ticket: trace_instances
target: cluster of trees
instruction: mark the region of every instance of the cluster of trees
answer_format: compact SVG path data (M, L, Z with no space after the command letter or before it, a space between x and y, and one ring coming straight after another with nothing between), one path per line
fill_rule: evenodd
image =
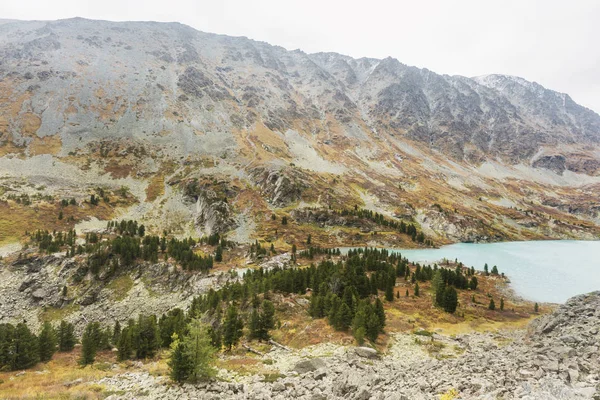
M194 248L198 242L191 238L181 240L174 238L167 239L166 235L160 236L145 235L144 225L140 225L135 221L127 221L113 222L108 222L108 228L119 235L115 237L109 237L103 240L103 236L96 233L86 233L86 245L76 245L76 233L74 229L67 232L51 232L39 230L30 235L32 241L38 245L40 249L49 253L57 252L66 248L67 256L73 256L77 254L88 254L88 266L93 274L97 274L104 268L108 267L111 274L121 267L128 267L140 260L156 262L161 258L173 257L185 270L206 272L212 268L215 262L222 261L224 249L232 244L217 234L200 239L200 243L206 243L217 246L214 255L199 255L194 252Z
M336 211L339 215L346 216L350 215L370 220L378 224L379 225L391 228L401 233L409 235L413 241L425 244L429 246L433 246L433 241L425 237L424 233L416 228L414 224L401 221L392 220L387 218L382 214L365 209L358 208L356 205L352 210L345 209L340 211Z
M62 207L66 207L70 205L75 205L77 204L75 198L71 198L70 200L64 199L62 199L60 204L61 204Z
M116 233L120 235L136 236L143 237L145 234L145 227L142 223L140 226L137 221L131 220L123 220L119 221L109 221L107 224L107 229Z
M316 255L338 256L342 255L340 249L336 248L324 248L317 246L311 246L307 249L299 252L297 254L298 257L310 259L312 260Z
M30 235L31 239L37 244L40 250L45 251L49 254L60 251L65 246L74 246L76 239L76 232L74 229L67 232L56 232L50 233L47 231L38 230Z
M44 362L49 361L57 350L62 351L71 351L76 343L73 325L62 321L58 329L53 328L49 322L44 323L38 337L32 332L25 323L20 323L15 326L11 324L0 324L0 370L16 370L29 368L41 361Z

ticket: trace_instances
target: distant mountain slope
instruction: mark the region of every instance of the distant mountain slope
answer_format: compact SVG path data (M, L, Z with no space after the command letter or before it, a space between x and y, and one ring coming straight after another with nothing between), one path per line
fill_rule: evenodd
M305 54L245 38L204 33L177 23L93 21L79 18L55 21L8 21L0 25L0 169L9 175L50 176L74 180L73 174L63 172L71 165L102 182L127 185L142 202L174 199L170 187L193 177L189 174L219 175L248 182L277 206L303 200L341 206L355 201L369 206L368 196L377 196L374 208L422 218L427 207L442 200L431 198L428 205L418 203L444 188L449 204L460 204L473 212L483 204L467 204L462 197L479 198L497 184L492 181L510 176L564 186L596 183L600 172L600 115L574 103L570 98L519 78L496 75L474 78L442 75L405 65L394 59L357 59L333 53ZM345 176L345 182L355 181L356 186L333 188L328 184L329 174ZM511 192L501 196L504 186L492 195L523 200L524 194ZM591 204L584 205L586 218L597 218ZM401 180L409 192L393 192ZM72 185L90 184L90 178L79 178ZM149 209L139 209L136 215L148 215ZM282 182L290 183L282 197ZM368 195L350 188L361 187ZM499 211L487 209L491 216ZM557 192L548 196L562 198Z

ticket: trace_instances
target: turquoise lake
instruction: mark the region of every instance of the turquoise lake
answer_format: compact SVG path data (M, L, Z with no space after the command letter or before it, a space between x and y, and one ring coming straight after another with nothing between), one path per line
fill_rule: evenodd
M531 301L561 303L575 295L600 290L600 241L582 241L560 240L558 241L543 241L509 242L485 244L460 243L442 247L438 249L427 249L409 250L389 249L399 252L410 261L424 263L432 263L445 259L462 261L465 265L474 267L482 271L486 262L490 269L495 265L507 275L516 294Z

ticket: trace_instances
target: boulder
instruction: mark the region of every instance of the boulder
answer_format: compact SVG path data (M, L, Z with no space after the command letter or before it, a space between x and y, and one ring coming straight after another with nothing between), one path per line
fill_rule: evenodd
M304 360L297 363L293 369L295 371L299 373L299 374L303 374L309 372L315 371L321 368L325 368L326 366L325 362L319 358L313 358L315 359Z
M356 354L361 357L371 359L376 359L380 358L376 350L368 347L357 347L354 349Z

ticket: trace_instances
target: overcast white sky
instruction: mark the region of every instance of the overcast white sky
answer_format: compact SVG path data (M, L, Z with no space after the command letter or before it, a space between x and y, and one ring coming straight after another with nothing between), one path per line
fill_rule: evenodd
M92 19L178 21L203 31L247 37L292 49L299 48L306 52L332 51L357 57L394 57L406 64L424 67L439 73L474 76L492 73L518 75L552 89L570 94L575 101L600 113L600 0L387 0L346 1L330 0L90 0L0 0L0 18L29 19L58 19L78 16Z

